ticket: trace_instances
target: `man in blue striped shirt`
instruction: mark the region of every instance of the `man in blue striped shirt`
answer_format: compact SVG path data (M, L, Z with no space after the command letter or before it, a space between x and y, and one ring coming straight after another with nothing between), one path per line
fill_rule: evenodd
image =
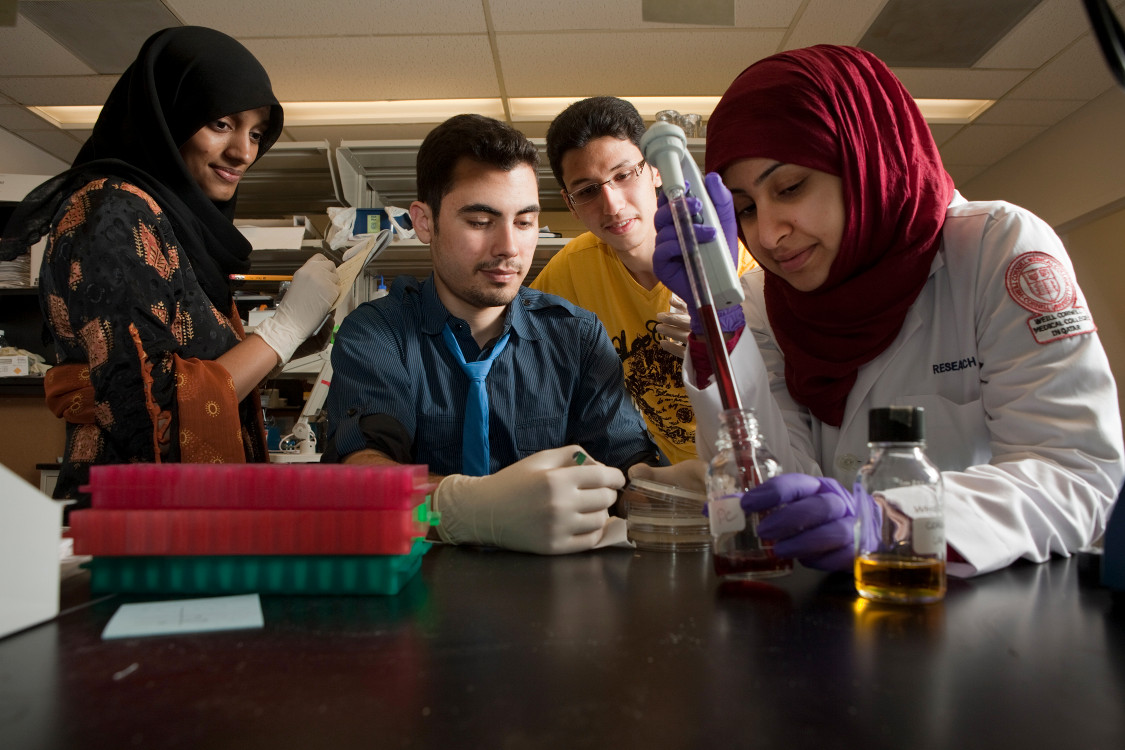
M630 465L658 460L643 420L623 386L620 359L595 315L558 298L522 287L538 240L538 153L534 145L509 125L478 115L458 115L432 130L417 153L418 200L409 209L418 238L429 244L434 273L425 281L400 276L387 296L361 305L341 325L332 354L334 376L327 400L329 440L324 459L356 463L426 463L438 485L432 498L442 517L439 534L447 542L487 544L543 553L569 553L605 544L621 524L610 522L609 513ZM473 391L466 371L482 367L487 372L482 391Z

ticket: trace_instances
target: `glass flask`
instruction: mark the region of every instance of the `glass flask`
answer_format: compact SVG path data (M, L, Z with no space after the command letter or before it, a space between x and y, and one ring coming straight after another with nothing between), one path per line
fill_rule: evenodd
M756 532L762 513L744 513L741 506L742 494L782 471L761 435L753 411L748 410L728 410L721 413L715 455L710 464L707 478L709 522L711 530L714 570L720 576L730 579L761 579L786 575L792 571L793 560L775 557L771 544L760 539Z

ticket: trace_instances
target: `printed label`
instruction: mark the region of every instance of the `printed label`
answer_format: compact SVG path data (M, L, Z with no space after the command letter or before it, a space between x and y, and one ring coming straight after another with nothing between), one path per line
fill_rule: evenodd
M915 518L913 524L913 546L916 553L923 555L936 555L943 550L945 543L943 518L939 515Z
M1096 332L1097 328L1090 314L1081 308L1072 308L1048 313L1040 316L1034 316L1028 319L1028 325L1036 341L1040 344L1044 344L1073 336Z
M741 494L732 494L708 502L708 511L710 528L713 536L718 536L722 534L743 531L746 527L746 517L741 507Z
M876 499L882 496L884 515L884 535L889 522L893 527L891 536L898 542L908 541L918 555L937 555L945 546L944 527L944 518L939 499L933 488L922 485L895 488L876 495Z

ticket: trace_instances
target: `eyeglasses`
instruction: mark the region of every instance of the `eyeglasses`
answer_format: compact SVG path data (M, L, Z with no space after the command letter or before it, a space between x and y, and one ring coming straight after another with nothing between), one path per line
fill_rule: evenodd
M567 193L567 197L573 206L583 205L591 202L601 196L603 186L609 185L615 189L622 190L626 188L641 175L646 165L645 159L635 165L623 168L623 170L613 175L609 180L588 185L576 191Z

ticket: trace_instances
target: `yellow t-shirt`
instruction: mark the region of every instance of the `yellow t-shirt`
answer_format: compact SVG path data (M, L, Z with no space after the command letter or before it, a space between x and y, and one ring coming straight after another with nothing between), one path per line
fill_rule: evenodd
M696 457L694 414L683 383L682 361L659 346L660 335L655 332L657 314L669 310L672 292L661 283L647 290L634 279L612 249L587 232L572 240L552 258L530 286L556 295L593 312L599 317L622 361L626 387L640 410L658 448L673 463ZM740 245L739 276L757 265L746 249Z

